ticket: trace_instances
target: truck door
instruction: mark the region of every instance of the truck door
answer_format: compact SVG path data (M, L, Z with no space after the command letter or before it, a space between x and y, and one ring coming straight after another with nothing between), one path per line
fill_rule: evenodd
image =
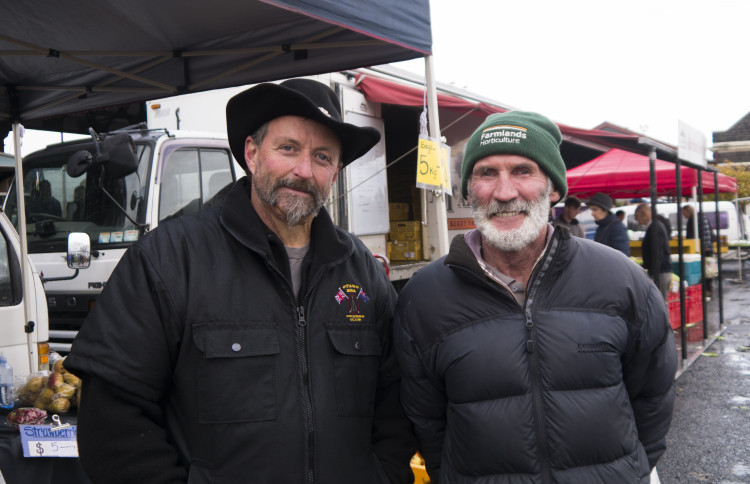
M199 211L212 201L223 188L235 179L233 171L231 154L225 149L200 147L185 147L173 151L167 158L163 168L160 186L158 206L158 222L168 219Z
M22 294L22 283L19 253L12 243L11 238L17 236L11 230L11 226L4 214L0 213L0 349L7 357L9 362L20 375L22 369L28 369L29 362L27 340L24 329L25 319Z

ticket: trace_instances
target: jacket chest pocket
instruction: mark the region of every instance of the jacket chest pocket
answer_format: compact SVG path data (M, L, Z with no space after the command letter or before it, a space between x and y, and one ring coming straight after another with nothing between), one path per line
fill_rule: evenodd
M332 324L327 324L326 328L330 341L334 348L333 367L338 416L358 416L371 417L374 413L374 400L378 382L379 364L381 349L381 344L379 336L374 328Z
M276 329L272 323L239 324L235 323L206 323L193 325L193 336L196 347L204 354L198 364L198 387L196 394L198 401L200 423L224 423L271 420L276 418L277 404L276 379L275 375L277 356L280 352Z

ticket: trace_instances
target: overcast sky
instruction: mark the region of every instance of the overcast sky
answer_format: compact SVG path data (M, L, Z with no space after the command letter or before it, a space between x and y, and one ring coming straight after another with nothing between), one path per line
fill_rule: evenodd
M581 128L592 128L601 122L607 121L673 144L677 144L677 123L681 120L702 132L710 147L712 131L725 131L750 111L750 39L748 32L750 17L750 0L632 0L625 2L598 0L431 0L434 60L437 80L464 88L516 108L541 112L558 122ZM59 140L60 134L34 135L24 141L22 155ZM415 60L397 65L424 75L424 61ZM13 151L10 137L6 142L6 151Z
M750 0L632 0L625 2L594 0L525 0L512 2L495 0L430 0L435 70L438 81L452 83L516 108L541 112L558 122L581 128L590 128L607 121L676 145L678 119L703 132L708 146L712 144L711 132L727 130L750 111ZM411 61L397 66L424 73L423 61Z

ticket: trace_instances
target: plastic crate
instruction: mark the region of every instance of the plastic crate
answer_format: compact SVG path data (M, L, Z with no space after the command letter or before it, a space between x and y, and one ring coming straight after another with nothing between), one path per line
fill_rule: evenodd
M702 285L695 285L686 288L686 320L687 324L699 322L703 320Z
M701 280L701 264L699 259L695 261L684 261L683 266L683 280L687 282L688 286L692 286L698 284ZM679 275L679 261L672 261L672 265L673 273Z
M687 334L686 338L688 342L699 342L703 340L703 325L702 321L697 323L691 323L687 328Z
M672 329L679 329L681 324L680 319L680 306L679 293L671 292L668 296L667 304L668 304L669 315L669 319Z

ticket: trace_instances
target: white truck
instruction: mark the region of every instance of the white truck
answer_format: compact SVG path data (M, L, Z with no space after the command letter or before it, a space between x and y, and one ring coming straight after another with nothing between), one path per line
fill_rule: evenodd
M47 297L50 322L50 347L59 353L67 353L77 332L120 258L131 244L166 218L200 210L223 187L245 174L233 158L226 140L225 107L227 99L246 86L163 99L147 102L147 124L113 133L95 134L97 145L90 139L51 145L24 158L24 180L27 221L28 252L41 273ZM419 135L420 108L387 105L368 101L355 87L354 77L343 72L316 76L337 91L342 99L342 114L348 123L377 127L385 136L375 148L340 174L327 208L336 223L360 238L375 255L390 256L390 277L397 289L417 270L439 255L431 250L438 235L434 229L438 207L434 194L416 188L416 147ZM89 269L76 275L65 264L66 237L73 232L87 233L91 241L91 264ZM110 166L121 164L103 144L118 134L130 136L135 147L137 160L131 172ZM82 150L95 155L99 145L100 161L83 167L80 174L67 168L77 164L72 155ZM15 190L7 195L4 209L16 223ZM459 131L458 140L467 137L473 129L472 125ZM394 223L402 230L394 242ZM52 197L58 202L42 201L42 189L45 197ZM401 253L388 252L396 243ZM84 153L78 159L87 160L89 155ZM458 208L451 204L449 213Z
M14 369L14 377L22 377L38 370L49 369L48 319L43 288L39 275L33 263L21 264L21 246L20 237L5 214L0 211L0 349ZM24 267L27 274L22 273Z
M25 157L23 162L27 236L29 256L39 270L44 287L49 315L49 347L61 354L67 353L79 328L124 252L147 231L152 229L165 219L200 210L217 197L221 189L244 173L234 162L226 140L218 136L193 133L171 133L165 130L147 130L144 125L104 134L92 133L92 138L52 145ZM68 238L71 233L85 234L91 249L90 267L85 271L72 270L67 263ZM3 209L15 226L19 222L14 184L6 197Z

